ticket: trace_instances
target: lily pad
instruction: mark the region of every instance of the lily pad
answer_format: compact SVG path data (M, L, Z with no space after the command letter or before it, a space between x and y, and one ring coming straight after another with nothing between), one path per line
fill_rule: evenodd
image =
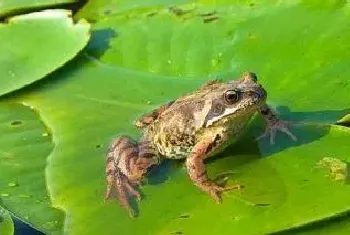
M49 194L46 189L45 173L46 161L53 148L50 129L44 125L41 119L31 107L24 104L2 102L0 105L0 127L2 135L0 143L0 169L1 173L0 184L0 205L11 211L17 217L30 224L36 228L49 234L59 234L62 228L62 223L63 213L58 210L51 207L50 203Z
M0 95L19 89L42 78L59 67L72 58L87 44L89 37L89 24L84 21L80 21L74 24L70 16L70 12L66 10L49 10L9 18L6 23L0 23L0 63L0 80L1 82Z
M346 115L339 120L338 119L337 124L341 125L350 126L350 114L348 114Z
M14 229L13 223L10 215L7 211L0 207L0 234L5 235L13 235Z
M348 61L344 52L350 47L350 35L347 30L349 17L348 8L342 5L322 6L302 2L298 4L280 4L270 8L255 6L216 8L208 3L210 13L220 9L215 20L207 20L207 16L195 11L186 16L160 9L156 14L134 14L130 12L99 19L94 28L92 40L84 54L30 89L23 90L16 97L12 97L13 102L26 103L33 107L52 132L55 146L46 167L46 180L53 206L65 211L64 232L71 234L112 234L118 231L123 234L230 234L234 231L239 234L264 234L301 228L317 222L327 225L327 221L350 211L349 184L331 181L325 170L317 167L317 162L326 157L336 158L345 162L349 161L349 128L332 124L349 112ZM211 178L229 177L229 185L238 182L246 187L240 191L232 191L224 194L224 201L220 206L193 185L186 175L181 163L166 161L149 175L149 183L141 188L146 197L139 204L139 216L135 219L130 219L125 211L116 201L104 202L105 180L104 172L105 156L110 141L121 132L137 138L139 135L132 122L140 115L163 103L197 87L207 79L217 77L226 80L237 77L245 70L255 71L269 94L269 102L284 119L305 123L292 129L298 137L298 142L292 144L285 136L279 135L277 146L270 146L267 140L257 142L253 139L263 130L261 119L255 119L245 137L216 158L207 163Z
M9 15L20 12L48 7L56 7L61 5L64 4L77 2L77 0L34 0L36 1L30 0L2 0L0 3L0 18Z
M330 219L331 220L321 221L317 222L308 226L296 229L293 229L289 231L285 231L281 233L277 233L276 235L293 235L297 234L304 235L329 235L327 234L336 235L341 235L348 234L350 231L350 217L347 213L345 215L338 217Z
M140 203L140 214L136 220L130 219L125 211L115 202L104 203L103 196L105 187L103 170L105 153L110 140L119 133L127 133L135 137L135 131L132 127L132 121L140 114L152 108L147 103L154 104L197 86L199 81L186 79L176 80L172 78L153 76L108 66L97 62L82 59L73 64L70 71L68 67L53 75L66 81L55 84L45 83L41 90L35 90L24 99L39 110L40 114L53 131L54 139L58 140L47 171L48 183L54 206L61 208L67 213L65 231L74 234L95 234L103 228L103 234L109 234L117 229L125 234L137 234L143 232L158 234L178 232L193 234L200 234L206 231L226 233L233 230L245 234L259 234L279 231L313 222L322 218L328 218L348 210L350 202L347 198L350 188L346 185L333 183L323 172L315 167L324 156L332 155L347 160L347 143L350 133L346 127L319 125L305 126L295 130L300 142L293 146L289 144L287 139L280 138L280 145L273 148L263 141L260 147L249 134L241 144L235 145L214 161L208 164L210 174L214 177L226 173L232 175L230 183L238 181L247 187L243 191L225 193L223 205L218 206L206 195L197 190L188 179L183 168L171 162L163 166L149 178L151 183L142 188L147 197ZM146 92L152 88L152 95ZM258 226L251 226L252 220ZM254 126L252 133L259 128ZM299 115L290 113L291 117ZM70 111L62 113L62 109ZM96 89L97 83L101 90ZM54 101L55 107L51 105Z
M102 19L95 24L92 42L89 46L90 55L108 64L159 75L200 78L227 77L237 76L237 71L253 70L258 74L273 100L277 99L287 103L294 103L299 108L317 110L349 108L348 96L349 88L349 82L347 78L347 69L348 58L345 52L350 48L348 41L350 34L344 33L348 26L349 15L346 7L334 12L327 9L313 7L304 4L294 5L287 5L268 8L258 8L253 11L247 8L231 9L221 13L216 13L217 19L211 22L206 22L202 16L194 13L184 18L165 11L151 17L145 14L129 18L128 14ZM109 39L109 49L94 44L94 37ZM318 117L318 121L337 121L333 117L326 115ZM303 93L296 103L295 98L301 89ZM289 24L291 18L296 19L293 24ZM318 89L311 89L311 83ZM290 89L290 93L285 93L286 89Z

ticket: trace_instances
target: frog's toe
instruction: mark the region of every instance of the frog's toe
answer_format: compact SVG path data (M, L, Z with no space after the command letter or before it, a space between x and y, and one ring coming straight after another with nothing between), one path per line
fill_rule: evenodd
M134 210L132 208L129 201L129 196L134 197L139 200L141 200L141 195L137 190L132 182L125 176L122 173L118 172L114 172L113 174L107 175L107 181L106 200L107 200L113 197L113 190L115 190L116 197L121 205L122 206L128 211L130 216L133 217L135 216Z
M218 202L218 204L222 202L222 200L221 195L223 191L221 186L215 185L217 184L213 184L209 186L208 185L206 189L204 189L209 195L210 197L214 199L217 204Z
M291 132L287 127L284 126L279 129L282 133L283 132L286 133L293 141L297 141L297 137L292 133Z
M271 124L271 123L267 125L265 130L263 134L257 137L256 140L259 140L268 136L270 137L270 144L274 145L273 144L275 143L276 133L278 131L282 132L288 135L290 139L294 140L292 141L297 141L297 137L290 131L288 126L290 126L294 123L287 121L279 120L274 123Z
M207 189L207 191L212 198L218 203L221 203L222 201L221 195L224 191L228 191L236 189L241 189L242 187L241 185L225 186L220 186L215 184L211 184Z
M132 183L124 176L125 178L124 184L125 188L129 195L133 196L134 197L138 200L141 200L142 198L142 197L139 191L136 189L134 188L138 187L139 183L138 182Z
M222 201L221 195L221 191L216 190L212 189L210 190L208 190L209 195L214 199L216 203L220 204Z
M266 128L263 134L262 134L257 137L256 138L257 142L258 141L266 137L270 134L270 130L269 132L268 128Z

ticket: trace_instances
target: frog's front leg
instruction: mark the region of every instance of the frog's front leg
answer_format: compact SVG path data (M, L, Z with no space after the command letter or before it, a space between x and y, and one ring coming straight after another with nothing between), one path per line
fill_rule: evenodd
M270 143L273 144L275 143L275 139L276 131L280 131L285 133L286 134L294 141L298 140L297 139L295 135L291 133L288 127L292 124L290 121L285 121L280 119L277 115L273 113L270 107L266 104L263 104L259 109L260 114L262 115L265 120L267 124L266 128L264 133L257 138L258 140L269 135L270 135Z
M112 144L109 152L107 156L106 169L106 178L107 182L106 199L111 198L114 190L121 205L126 208L131 216L134 217L134 212L130 205L128 195L141 199L141 195L136 188L140 183L142 179L147 172L150 166L158 163L158 159L147 141L142 141L138 143L126 136L119 136Z
M209 139L208 141L203 141L196 144L192 150L191 154L186 160L186 167L188 175L197 187L206 192L217 202L221 202L221 198L220 196L223 191L229 191L227 190L238 189L242 187L240 185L228 186L221 186L217 185L208 178L207 172L205 167L204 160L209 152L212 150L214 142Z

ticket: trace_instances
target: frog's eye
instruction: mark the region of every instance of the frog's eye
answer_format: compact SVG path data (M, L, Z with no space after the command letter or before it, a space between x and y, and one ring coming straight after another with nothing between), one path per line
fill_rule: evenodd
M235 90L229 90L225 92L224 97L225 101L229 104L233 104L239 101L240 97L240 95L239 91Z

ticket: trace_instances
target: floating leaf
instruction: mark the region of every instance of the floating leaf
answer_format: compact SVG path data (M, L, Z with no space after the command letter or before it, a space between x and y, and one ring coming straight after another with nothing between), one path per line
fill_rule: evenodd
M13 235L14 229L13 223L10 215L7 211L0 207L0 234L5 235Z
M34 0L36 1L28 0L2 0L0 3L0 17L3 17L12 14L25 11L43 8L46 7L56 7L61 5L64 4L77 2L77 0Z
M14 215L31 224L35 227L49 234L59 234L62 228L62 222L63 214L58 210L51 208L49 195L46 189L45 174L46 160L53 148L51 136L42 136L43 133L51 133L50 129L44 125L42 121L35 111L29 106L16 103L6 103L2 102L0 105L0 128L2 135L0 143L0 170L1 174L0 183L0 205L11 211Z
M246 137L242 143L233 146L218 159L208 164L210 176L215 177L227 173L231 184L239 182L246 186L242 191L225 193L223 205L217 205L205 194L199 191L190 181L182 168L171 163L164 165L150 177L150 183L142 188L146 198L139 204L139 217L135 220L130 219L125 211L115 202L104 203L103 199L105 187L103 170L104 166L104 157L110 140L119 133L136 134L132 124L138 114L151 109L147 103L155 104L166 97L172 98L175 93L181 93L196 86L199 81L186 79L176 80L164 77L157 77L108 66L92 61L78 61L72 65L76 69L62 71L54 75L63 79L61 83L34 92L25 100L37 108L52 129L55 139L59 140L48 167L48 181L54 206L62 208L66 213L67 232L72 233L96 234L103 227L104 234L109 234L117 229L125 234L137 234L143 231L154 234L170 233L180 231L184 233L195 234L218 231L225 233L234 230L244 234L260 234L298 227L322 218L330 218L349 209L350 202L347 198L350 189L347 185L334 183L316 165L322 158L331 155L347 161L349 148L346 144L350 135L349 130L343 127L313 126L306 126L294 129L300 141L292 147L286 138L279 138L279 145L275 147L269 146L268 141L261 143L260 149L250 136ZM290 113L290 117L298 117L298 113ZM185 219L181 219L183 214L190 215ZM258 226L251 226L252 220ZM59 111L68 108L69 112ZM256 126L250 133L258 130ZM151 88L153 93L147 93ZM100 89L96 89L97 83Z
M0 78L1 84L0 91L0 95L16 90L42 78L59 67L72 58L86 45L89 38L89 24L83 21L77 23L73 23L69 11L63 10L48 10L9 18L6 23L0 23Z
M329 235L327 234L336 235L341 235L348 234L350 231L350 218L348 214L345 214L345 215L333 218L329 220L322 220L309 225L305 227L289 230L291 231L285 231L280 233L276 233L276 235L293 235L297 234L304 235Z

